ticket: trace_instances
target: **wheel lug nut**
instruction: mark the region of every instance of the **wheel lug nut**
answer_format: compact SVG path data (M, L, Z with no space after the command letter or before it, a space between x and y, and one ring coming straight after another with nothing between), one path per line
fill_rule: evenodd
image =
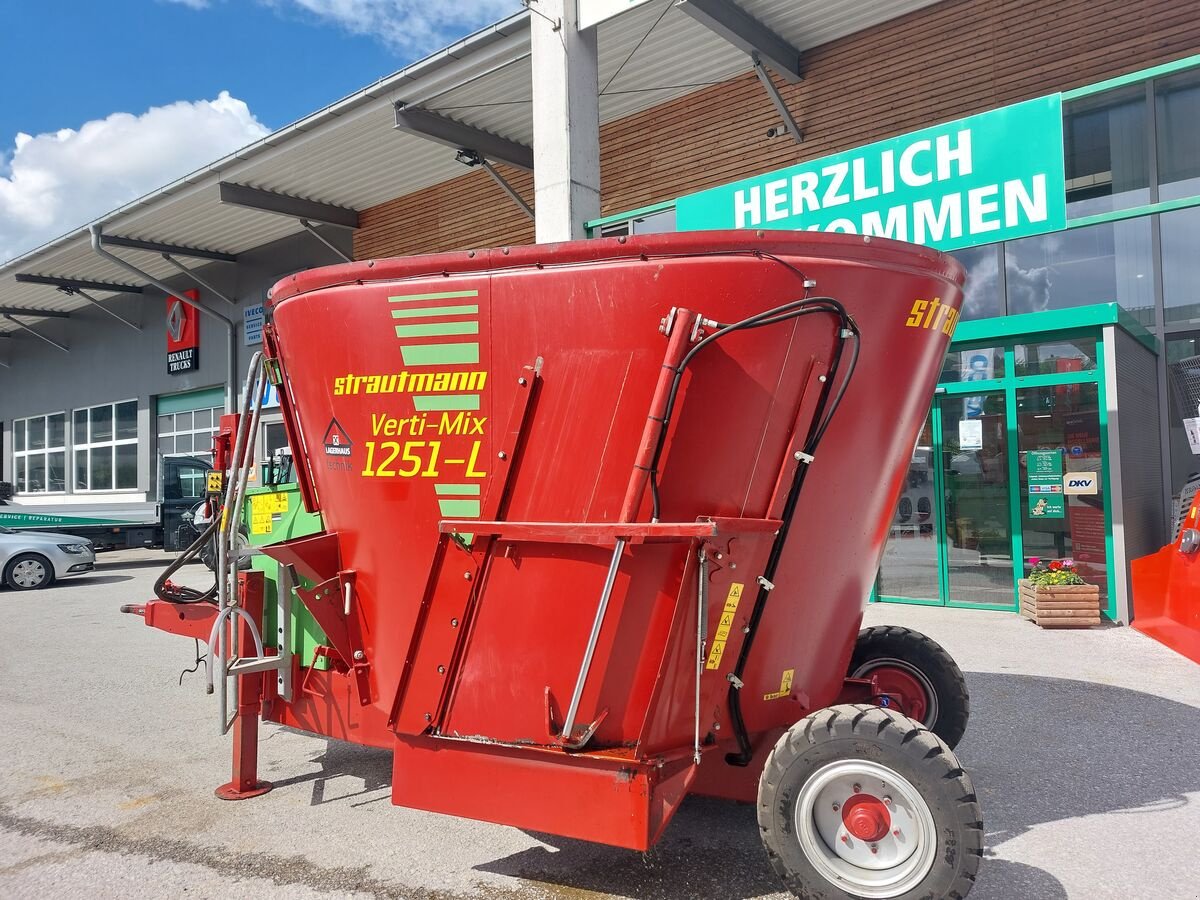
M852 787L853 793L860 793L862 788L860 783L855 783Z
M887 796L883 797L883 803L886 805L890 806L892 802L892 798L890 796Z
M843 834L841 837L841 842L845 844L849 844L849 838L848 836Z
M878 849L877 845L872 844L870 848L872 854L877 854L878 850Z
M894 837L899 837L901 833L899 829L895 829L892 833Z
M838 803L834 802L832 806L833 811L837 812L840 808L840 806Z

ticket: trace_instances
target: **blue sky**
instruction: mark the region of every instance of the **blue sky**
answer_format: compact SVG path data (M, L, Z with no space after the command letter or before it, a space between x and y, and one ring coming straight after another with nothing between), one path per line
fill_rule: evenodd
M12 0L5 4L0 44L0 202L0 261L11 258L356 90L474 30L520 9L520 0Z

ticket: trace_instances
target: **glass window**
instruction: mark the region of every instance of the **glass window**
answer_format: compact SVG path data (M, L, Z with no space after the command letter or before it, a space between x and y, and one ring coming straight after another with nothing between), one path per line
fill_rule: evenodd
M937 511L934 472L934 456L931 421L927 420L912 454L909 468L894 516L879 573L878 591L881 596L938 600L940 595L939 586L937 548Z
M13 421L14 487L16 492L33 493L60 492L65 491L65 413L56 413Z
M1200 234L1200 207L1169 212L1160 216L1161 260L1165 316L1167 323L1200 322L1200 255L1197 238Z
M1200 195L1200 68L1158 80L1155 84L1159 200L1171 200Z
M1200 473L1200 445L1193 451L1183 420L1198 417L1198 410L1193 398L1200 383L1200 332L1187 335L1174 336L1166 341L1167 376L1172 400L1168 416L1172 495L1176 500L1189 479Z
M610 223L602 226L594 233L599 237L614 237L643 234L674 232L676 228L676 210L671 208L648 214L643 216Z
M119 440L132 438L137 439L137 401L129 401L116 405L116 438Z
M74 482L76 491L103 491L137 489L138 416L136 399L75 411L76 432L74 446ZM86 431L79 426L85 421L89 424Z
M1143 83L1069 102L1064 109L1064 141L1068 218L1074 218L1150 203L1149 182L1149 139L1146 110L1146 91Z
M947 353L939 381L943 383L952 383L991 380L1004 377L1004 346L962 350L952 350Z
M1151 247L1151 224L1148 217L1106 223L1012 241L1005 245L1007 295L1009 315L1069 307L1117 301L1145 325L1152 325L1155 317L1154 276Z
M1107 606L1107 569L1105 499L1100 476L1102 461L1097 384L1074 384L1020 389L1016 392L1018 428L1020 488L1025 572L1031 570L1034 560L1073 559L1080 575L1088 582L1100 586L1101 609ZM1072 472L1096 473L1098 485L1096 494L1066 495L1060 479ZM1030 490L1029 474L1030 461L1061 483L1047 483L1045 475L1033 487L1052 490Z
M45 442L46 430L44 417L38 417L34 419L27 420L28 450L42 450L46 447Z
M964 300L961 319L973 319L1004 315L1004 299L1000 283L1000 262L1003 250L1002 245L995 244L986 246L966 248L949 253L967 269L967 277L964 288Z
M1057 342L1047 342L1036 344L1019 344L1014 347L1014 373L1019 376L1064 373L1095 370L1097 366L1097 342L1095 338L1083 338Z
M163 454L173 453L177 454L192 453L206 457L210 454L212 436L219 426L220 417L223 411L221 407L208 407L199 409L160 415L157 418L159 452Z
M89 443L111 441L113 434L113 407L109 405L94 407L90 410L90 432Z
M116 454L116 489L137 489L137 443L119 444L115 447Z

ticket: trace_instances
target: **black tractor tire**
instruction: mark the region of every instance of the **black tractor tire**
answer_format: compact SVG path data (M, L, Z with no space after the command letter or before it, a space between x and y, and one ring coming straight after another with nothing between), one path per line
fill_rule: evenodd
M898 670L913 682L919 683L925 695L924 710L905 709L903 703L896 704L889 698L881 698L879 705L892 707L920 721L953 750L964 736L969 717L969 694L964 675L949 653L932 639L916 631L898 626L873 626L860 631L848 670L849 678L865 678L883 668Z
M49 560L37 553L22 553L12 558L4 569L3 580L6 585L13 590L20 591L35 590L47 587L54 582L54 569Z
M806 900L858 900L865 896L906 900L965 897L974 884L983 854L982 814L970 779L946 744L919 723L891 709L861 704L825 708L803 719L781 737L767 759L758 787L758 823L770 864L793 895ZM864 805L878 811L866 824L876 830L866 836L861 817Z
M240 526L236 538L239 561L238 568L242 570L247 570L251 568L250 558L252 549L249 540L248 532L244 526ZM211 571L216 571L217 565L217 551L216 538L215 536L202 547L199 556L201 562Z

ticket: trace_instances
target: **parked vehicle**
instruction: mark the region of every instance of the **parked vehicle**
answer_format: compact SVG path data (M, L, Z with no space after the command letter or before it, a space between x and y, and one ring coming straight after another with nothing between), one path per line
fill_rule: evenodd
M5 585L14 590L33 590L47 587L57 579L93 570L95 561L94 546L85 538L72 535L46 532L18 531L0 526L0 574Z
M191 456L166 456L161 458L159 481L161 502L131 502L117 500L94 504L67 503L48 505L14 502L9 494L0 492L0 525L18 531L34 530L74 535L90 541L95 550L139 548L160 548L173 552L188 546L195 535L186 516L204 495L206 477L212 466L204 459Z

